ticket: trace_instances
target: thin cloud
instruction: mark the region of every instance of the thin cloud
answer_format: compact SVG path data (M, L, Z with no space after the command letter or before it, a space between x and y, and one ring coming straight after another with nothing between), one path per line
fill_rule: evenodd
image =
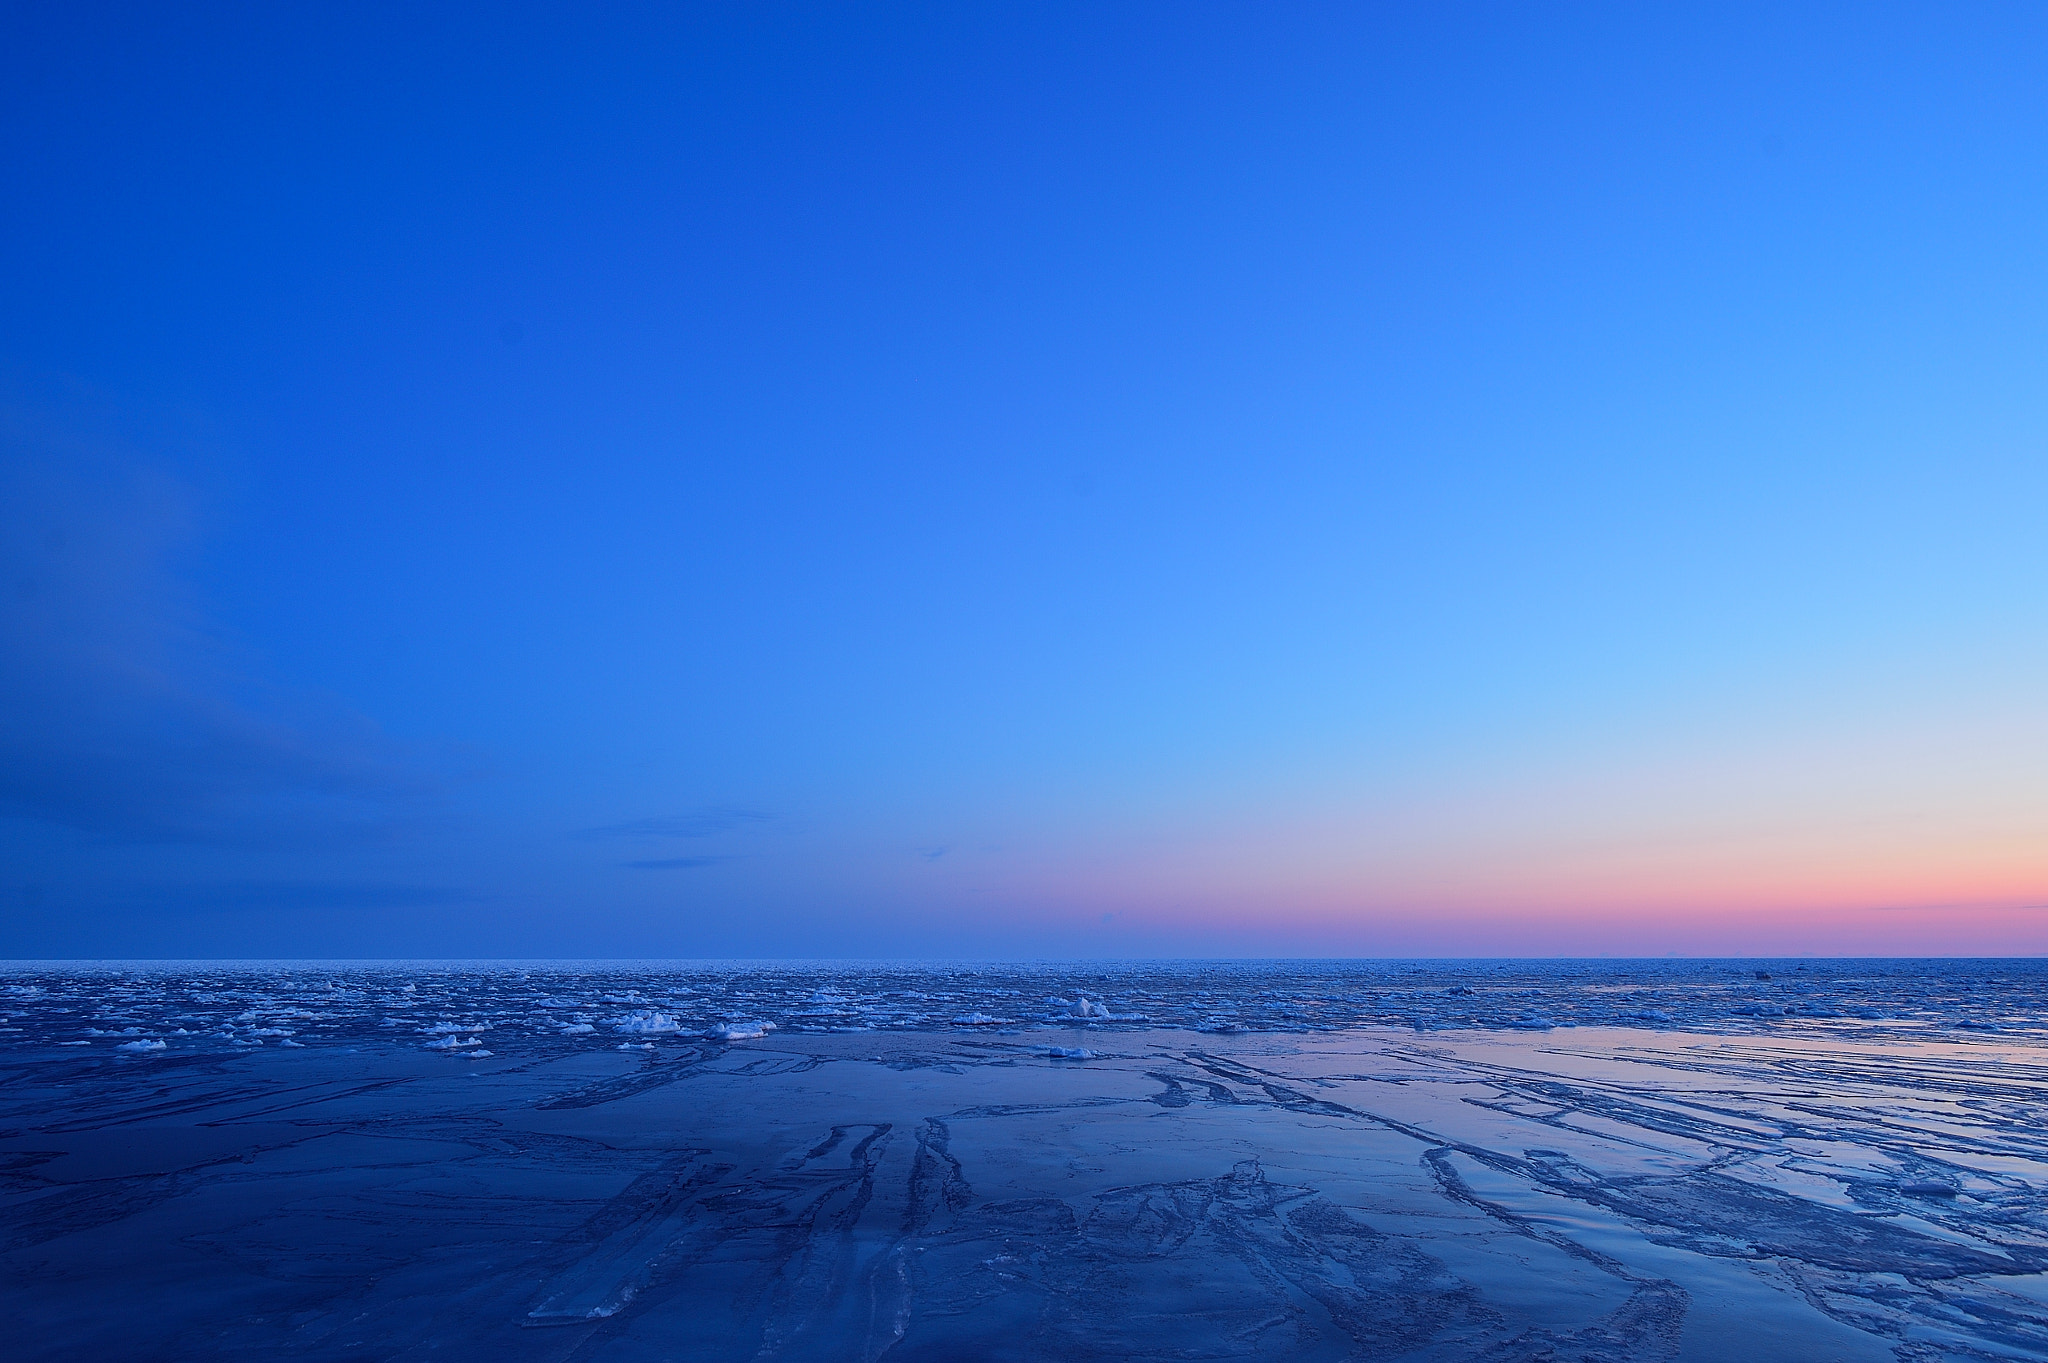
M2048 904L1948 903L1928 904L1896 904L1872 906L1870 911L1879 912L1961 913L1992 911L2015 912L2039 912L2048 911Z
M269 685L197 603L174 563L194 537L196 499L182 482L127 460L44 449L16 423L0 431L0 713L0 815L70 827L110 842L288 846L389 836L439 787L369 720L333 698Z
M579 830L574 836L587 840L630 839L646 840L702 838L770 821L773 815L740 807L710 807L687 813L649 818Z
M622 864L627 867L640 870L680 870L701 868L736 860L735 856L723 855L701 855L629 861Z
M449 886L377 882L237 882L165 886L149 892L146 898L150 907L175 907L183 911L227 910L234 911L432 907L470 902L474 897L470 892Z

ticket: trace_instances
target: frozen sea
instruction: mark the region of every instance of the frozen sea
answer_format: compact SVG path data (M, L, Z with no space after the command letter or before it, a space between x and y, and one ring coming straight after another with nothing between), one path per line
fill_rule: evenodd
M0 1274L10 1359L965 1360L1968 1360L2048 1358L2048 962L1808 961L1320 962L957 965L723 962L17 962L0 966Z

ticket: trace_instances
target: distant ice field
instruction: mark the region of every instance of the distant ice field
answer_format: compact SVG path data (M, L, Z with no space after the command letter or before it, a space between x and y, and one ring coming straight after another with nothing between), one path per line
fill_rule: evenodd
M1363 1026L1534 1031L1592 1025L1716 1030L1833 1029L1863 1036L2048 1035L2048 962L2029 960L1227 962L1176 961L1079 965L760 962L19 962L0 963L0 1051L62 1047L156 1054L267 1046L398 1045L530 1054L670 1037L920 1030L934 1028L1069 1032L1164 1026L1215 1034L1319 1031Z
M1121 965L17 963L0 977L0 1298L11 1359L427 1359L531 1363L951 1363L955 1360L1382 1360L1388 1363L1959 1363L2048 1358L2048 975L2037 962L1164 962Z

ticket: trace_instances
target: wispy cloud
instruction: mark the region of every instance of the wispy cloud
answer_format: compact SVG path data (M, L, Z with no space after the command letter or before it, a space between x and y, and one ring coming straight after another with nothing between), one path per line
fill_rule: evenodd
M235 882L167 885L148 889L141 897L147 907L176 907L183 911L228 910L236 911L407 908L458 904L473 900L472 893L449 886L374 882Z
M1971 903L1888 904L1872 906L1871 911L1878 912L1923 913L1933 914L1952 913L1969 913L1990 911L2011 912L2048 912L2048 904L2038 903L2018 903L2014 904L1977 902Z
M721 855L701 855L628 861L622 864L630 868L642 870L672 870L695 869L737 860L735 856Z
M181 482L126 458L53 454L4 413L0 418L0 589L0 815L73 827L110 841L288 845L389 834L438 783L365 718L333 698L271 686L194 599L175 562L194 535L194 496Z
M773 816L763 812L743 808L719 806L680 814L655 817L579 830L574 836L593 840L616 839L654 840L703 838L770 821Z

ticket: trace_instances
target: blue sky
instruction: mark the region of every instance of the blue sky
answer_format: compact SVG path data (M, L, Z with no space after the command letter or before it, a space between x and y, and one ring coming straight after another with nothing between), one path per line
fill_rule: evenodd
M18 955L670 955L2036 951L2048 945L2048 549L2046 17L2021 7L1455 7L1223 6L158 8L16 7L0 44L0 407L8 574L0 770L0 952Z

